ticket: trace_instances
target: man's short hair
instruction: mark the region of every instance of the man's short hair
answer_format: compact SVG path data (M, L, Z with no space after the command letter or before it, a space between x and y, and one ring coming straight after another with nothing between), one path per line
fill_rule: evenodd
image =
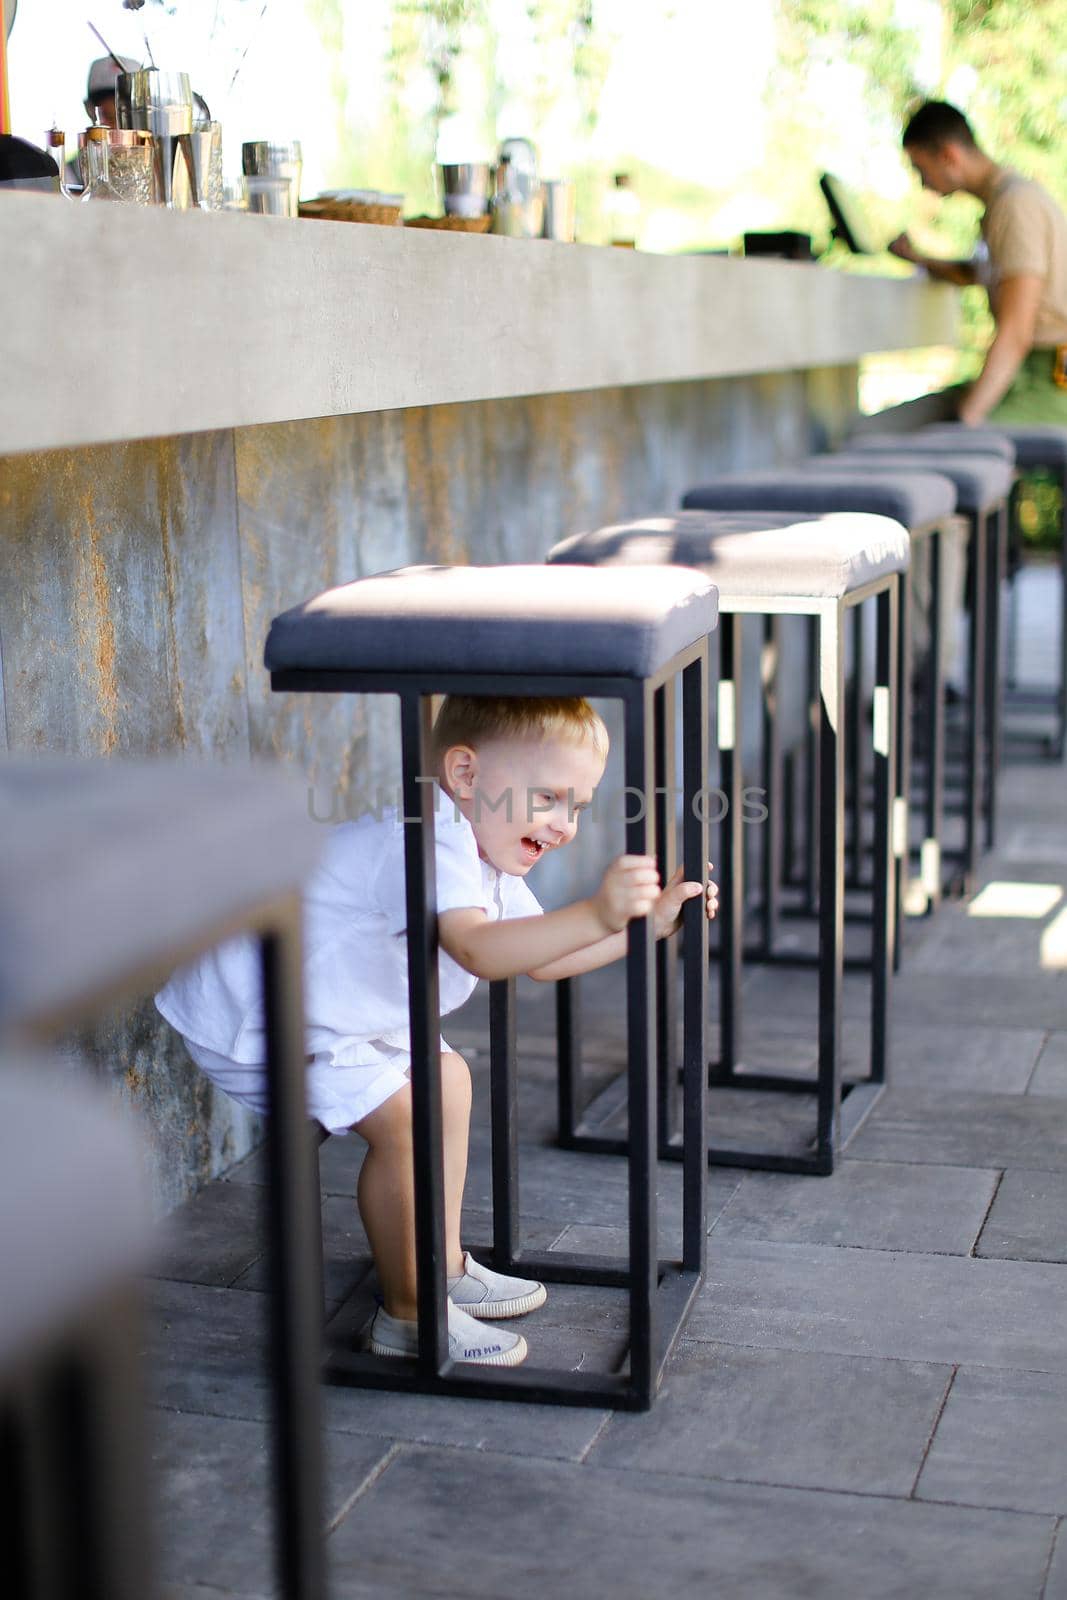
M589 744L597 753L608 757L609 739L605 725L594 707L586 699L557 697L476 697L451 695L444 697L435 720L433 735L434 756L439 760L447 749L460 745L469 745L473 748L498 740L522 738L538 741L560 738L578 744Z
M948 143L957 143L972 148L978 148L973 132L965 116L953 105L940 101L928 101L921 105L911 117L904 130L902 142L904 147L917 146L929 150L938 150Z

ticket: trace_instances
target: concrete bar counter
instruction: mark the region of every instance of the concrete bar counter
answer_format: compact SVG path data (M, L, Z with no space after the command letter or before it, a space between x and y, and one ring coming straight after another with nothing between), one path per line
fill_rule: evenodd
M683 488L720 470L786 462L839 437L856 411L857 360L865 354L955 342L957 294L926 283L844 275L803 263L680 257L349 224L74 205L38 195L0 196L0 253L5 265L4 315L0 321L0 748L92 755L185 752L228 761L281 758L306 773L316 815L341 817L398 776L393 707L352 698L321 706L270 694L260 660L269 618L300 599L346 579L418 560L534 562L562 535L675 505ZM143 1107L154 1147L158 1204L168 1207L251 1148L259 1130L199 1076L146 1001L82 1043Z

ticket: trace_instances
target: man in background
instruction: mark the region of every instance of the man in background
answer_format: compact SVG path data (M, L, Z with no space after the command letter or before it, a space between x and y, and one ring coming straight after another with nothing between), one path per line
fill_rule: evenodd
M85 108L90 122L113 128L118 126L116 106L116 87L120 68L109 55L92 61L88 75ZM141 64L131 58L119 57L122 72L131 73L139 71Z
M981 283L987 290L996 331L979 376L964 394L958 415L967 424L1050 422L1067 426L1067 219L1047 191L1010 168L1000 166L979 147L964 115L949 103L932 101L921 106L904 129L903 147L924 186L943 196L962 191L984 202L981 230L988 260L946 261L921 256L904 233L888 247L899 257L924 267L932 276L959 285Z

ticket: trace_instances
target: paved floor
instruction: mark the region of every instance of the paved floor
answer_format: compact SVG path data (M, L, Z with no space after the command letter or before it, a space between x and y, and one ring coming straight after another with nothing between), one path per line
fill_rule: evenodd
M894 1081L830 1180L721 1169L712 1171L708 1278L653 1413L644 1416L326 1390L330 1577L335 1600L399 1597L650 1600L661 1595L721 1600L1067 1600L1067 1285L1067 770L1037 763L1010 767L1003 780L1000 848L984 865L985 896L908 928L906 964L894 988ZM260 1370L265 1280L258 1220L263 1168L254 1156L174 1217L169 1254L154 1284L152 1369L163 1592L171 1600L270 1595L266 1388ZM523 1214L529 1237L545 1247L616 1250L623 1247L624 1177L620 1161L553 1150L547 997L534 995L523 1012ZM616 1294L562 1289L523 1327L539 1363L610 1366L625 1350L625 1322ZM328 1294L337 1301L367 1278L367 1249L352 1197L362 1147L356 1139L329 1141L322 1158ZM752 1051L803 1056L814 1016L814 986L807 974L760 970L745 985ZM477 1005L448 1034L469 1056L479 1090L468 1201L470 1239L488 1236L484 1040ZM591 1070L606 1071L621 1037L616 993L601 980L592 1001ZM849 979L848 1050L863 1054L862 991ZM664 1173L662 1201L665 1235L677 1221L677 1173Z

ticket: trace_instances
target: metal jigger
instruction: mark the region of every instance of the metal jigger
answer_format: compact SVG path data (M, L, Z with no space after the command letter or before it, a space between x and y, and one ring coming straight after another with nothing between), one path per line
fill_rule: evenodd
M193 123L193 100L189 75L185 73L165 72L152 68L118 76L116 86L116 108L119 126L145 130L152 134L154 143L157 193L163 204L171 208L175 206L174 180L175 164L179 147L189 172L190 184L195 194L195 176L190 169L189 137Z

